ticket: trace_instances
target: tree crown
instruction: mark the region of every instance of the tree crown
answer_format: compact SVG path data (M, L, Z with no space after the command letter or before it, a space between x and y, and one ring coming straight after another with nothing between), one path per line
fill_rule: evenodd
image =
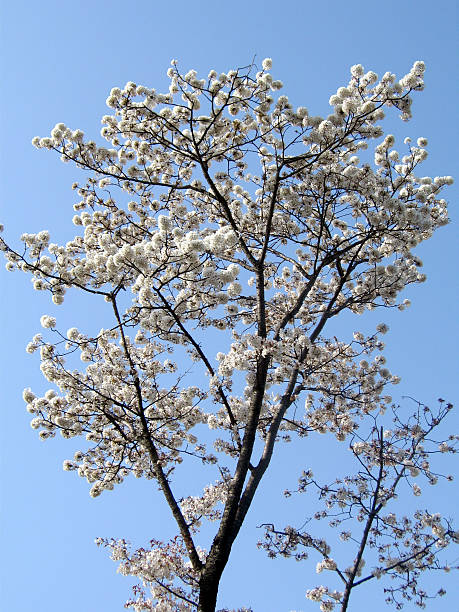
M106 302L108 326L92 337L75 327L61 334L54 316L44 315L40 324L54 333L54 341L37 334L27 348L30 353L40 348L42 373L55 387L39 398L28 388L23 395L41 438L85 436L86 443L63 467L88 479L94 497L122 482L130 474L156 480L175 518L180 535L169 544L153 540L150 549L129 554L126 543L102 540L122 563L123 572L137 575L153 586L150 600L140 593L130 604L138 609L213 610L220 575L277 442L307 437L310 432L332 433L340 442L352 438L351 450L363 469L340 487L319 488L329 509L337 505L362 518L377 549L380 538L398 530L412 535L410 552L393 559L380 551L385 563L371 574L416 572L435 564L434 545L456 538L449 523L423 541L422 528L441 523L416 515L418 528L378 514L395 493L383 483L388 478L394 488L407 472L421 471L430 480L434 477L420 443L431 431L419 414L412 423L383 435L376 420L393 401L384 388L399 381L386 367L381 337L388 329L383 322L368 336L356 330L352 339L327 337L327 322L346 310L359 314L376 308L407 307L397 296L408 285L426 280L413 249L449 220L441 191L452 177L424 177L417 174L426 154L427 139L406 140L403 156L394 147L394 136L384 136L380 123L387 108L396 107L405 121L411 117L411 93L423 89L424 64L418 61L402 80L387 72L382 78L358 65L351 67L351 81L329 98L332 111L328 117L311 116L305 106L294 109L271 74L271 59L265 59L259 72L251 66L199 79L194 69L183 75L172 61L169 92L163 93L130 82L111 91L101 134L110 147L100 146L59 122L47 138L33 138L35 147L58 151L63 159L91 173L85 185L73 185L79 196L72 222L82 230L65 245L51 244L49 231L22 235L23 253L2 243L10 268L32 273L36 290L50 290L54 304L61 304L69 287ZM311 590L308 596L329 610L338 601L345 607L362 568L362 553L345 572L330 558L328 544L290 528L281 532L270 526L265 546L270 553L288 556L302 544L322 554L320 569L336 570L344 583L344 591ZM172 488L175 473L184 459L204 465L213 476L201 495L176 500ZM217 535L207 552L195 540L203 519L219 522ZM315 482L307 471L300 481L301 490ZM367 151L370 140L377 140L372 161ZM75 353L86 366L76 368ZM413 584L402 582L405 594Z

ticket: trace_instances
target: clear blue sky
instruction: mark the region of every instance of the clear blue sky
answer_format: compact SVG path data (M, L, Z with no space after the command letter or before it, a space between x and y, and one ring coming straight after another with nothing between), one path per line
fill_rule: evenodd
M307 106L313 114L327 114L329 96L348 81L348 67L358 62L382 75L387 70L403 76L415 60L423 59L427 64L426 91L414 97L414 119L409 123L395 122L391 128L397 136L427 136L430 145L424 175L457 175L457 140L458 12L456 0L419 0L372 2L251 0L175 2L100 0L71 2L19 0L1 3L1 218L7 239L16 244L20 233L51 229L56 237L69 235L73 198L70 186L77 173L52 153L36 150L29 144L34 135L46 136L58 121L98 137L108 90L129 80L162 90L166 85L165 73L173 57L185 71L192 67L206 75L210 68L223 71L272 56L274 74L284 82L284 90L294 104ZM42 443L31 427L21 396L23 387L45 390L36 359L25 353L25 345L39 329L39 316L56 312L46 296L33 291L28 276L6 273L0 266L2 302L1 435L1 469L2 553L0 572L2 610L9 612L120 612L130 592L128 580L116 574L116 565L92 543L96 536L126 537L141 545L153 537L167 536L170 531L169 515L149 483L130 481L92 501L85 481L62 471L62 461L73 454L74 446L63 439ZM386 336L389 367L404 379L392 395L410 394L429 404L440 395L453 402L457 397L457 211L458 187L453 185L447 192L454 224L441 229L433 239L419 249L429 281L405 293L413 302L412 309L384 316L392 331ZM292 456L287 450L260 492L221 585L221 606L253 605L255 612L313 611L319 609L304 597L305 590L321 582L308 565L268 561L255 547L258 523L271 520L287 477ZM90 316L83 305L69 299L64 310L58 312L63 325L84 325ZM373 612L386 610L381 591L363 587L361 595L356 594L353 611L366 609L370 598ZM455 484L435 498L453 514ZM452 592L450 599L434 602L432 610L458 610ZM459 423L457 417L451 417L449 427ZM311 512L305 497L305 516ZM426 494L425 504L436 501Z

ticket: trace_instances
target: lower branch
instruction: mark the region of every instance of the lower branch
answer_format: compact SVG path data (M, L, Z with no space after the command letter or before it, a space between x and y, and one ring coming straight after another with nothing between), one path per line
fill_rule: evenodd
M140 383L137 373L128 348L121 319L116 302L116 298L112 297L112 305L119 327L124 351L132 373L138 401L139 412L142 428L155 474L157 480L176 521L188 552L191 563L194 570L199 571L202 567L202 563L196 550L190 531L172 491L162 468L158 453L149 433L148 424L144 415L142 395Z

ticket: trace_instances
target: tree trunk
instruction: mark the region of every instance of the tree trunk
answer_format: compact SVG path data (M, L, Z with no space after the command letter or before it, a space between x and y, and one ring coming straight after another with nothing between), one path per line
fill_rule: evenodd
M238 518L237 514L240 509L240 502L244 483L247 474L255 440L257 426L263 400L270 357L261 357L257 364L257 373L249 419L246 428L232 487L225 504L225 507L219 529L206 560L205 565L202 569L199 583L200 589L198 612L215 612L220 579L228 561L233 543L238 534L250 505L250 500Z
M215 612L219 585L220 580L226 563L210 561L210 566L208 562L203 570L199 584L200 584L199 602L198 607L198 612Z

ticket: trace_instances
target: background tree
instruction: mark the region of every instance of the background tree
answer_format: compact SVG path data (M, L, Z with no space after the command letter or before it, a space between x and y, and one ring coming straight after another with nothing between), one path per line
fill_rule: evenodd
M48 231L23 235L24 252L15 251L2 242L10 269L19 268L33 274L35 290L49 290L56 305L71 286L107 303L107 326L94 336L71 327L65 335L57 331L55 318L44 314L41 324L56 334L54 342L35 336L27 351L40 349L43 375L58 388L38 397L27 389L23 395L42 438L53 437L58 429L67 438L84 435L88 443L63 465L89 480L93 497L119 483L130 473L156 480L173 514L179 535L170 542L151 541L151 548L129 553L125 542L106 542L124 570L151 585L151 598L139 590L130 605L139 609L215 610L219 581L236 538L278 441L307 436L310 432L331 433L341 442L356 435L365 421L373 424L360 452L351 446L366 472L346 482L346 503L366 521L358 555L347 574L340 571L322 540L313 546L322 553L324 566L340 573L346 588L327 599L327 589L311 594L327 610L337 601L345 609L367 545L379 547L379 525L399 524L378 516L398 484L426 453L421 443L444 417L443 407L435 418L398 423L387 444L375 420L393 400L383 392L386 384L399 381L385 366L380 335L388 330L383 323L369 337L357 331L352 341L325 336L328 321L347 310L357 314L379 307L408 306L397 302L397 294L409 284L423 281L421 262L410 250L447 222L446 202L438 196L451 177L419 178L417 167L426 157L426 139L421 138L400 158L390 134L376 145L373 166L365 152L370 139L381 139L384 107L397 107L405 120L410 117L411 93L423 88L424 63L418 61L400 82L389 72L381 78L357 65L351 69L351 81L329 99L334 112L326 118L310 116L306 108L293 109L286 96L273 94L283 86L270 75L271 60L265 59L259 73L251 66L198 80L195 70L182 75L173 61L168 94L130 83L123 89L113 89L107 103L115 112L104 117L102 134L113 148L101 147L60 122L48 138L34 139L36 147L58 150L62 158L92 173L85 185L73 185L80 197L73 222L85 230L64 246L51 243ZM415 575L399 587L418 596L417 575L436 564L436 552L457 537L450 525L427 513L415 516L421 527L404 524L410 549L373 574ZM184 457L205 467L214 483L205 487L201 496L178 498L173 491L174 477ZM268 531L288 540L284 553L315 540L299 531L276 532L274 527ZM199 529L203 519L218 521L216 536L205 550L200 548ZM206 351L206 340L216 334L222 350L215 358ZM318 486L332 508L336 491ZM75 354L88 364L85 370L76 368ZM433 477L428 463L420 466L429 480ZM436 529L432 538L421 531L426 525ZM302 486L313 478L307 471Z

